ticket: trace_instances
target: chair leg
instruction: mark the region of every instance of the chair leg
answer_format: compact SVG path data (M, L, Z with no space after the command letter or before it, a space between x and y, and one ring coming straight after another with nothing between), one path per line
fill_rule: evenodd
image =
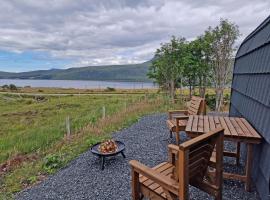
M216 195L215 200L222 200L222 191L218 191L217 193L217 197Z
M132 179L131 183L132 187L132 199L135 200L140 200L141 198L139 188L140 187L139 184L140 184L139 181L139 173L137 173L132 167L132 173L131 171Z
M177 132L175 133L176 135L176 144L179 145L180 141L180 135L179 134L181 133Z
M236 157L236 165L239 166L240 162L240 153L241 143L239 142L237 142L237 146Z

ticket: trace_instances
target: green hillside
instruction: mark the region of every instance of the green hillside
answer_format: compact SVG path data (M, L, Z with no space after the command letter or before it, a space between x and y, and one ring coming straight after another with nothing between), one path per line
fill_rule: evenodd
M148 68L152 61L150 61L139 64L117 65L95 66L84 67L78 68L60 69L42 70L27 72L16 73L0 72L0 79L41 79L64 80L95 80L130 81L150 81L147 76Z

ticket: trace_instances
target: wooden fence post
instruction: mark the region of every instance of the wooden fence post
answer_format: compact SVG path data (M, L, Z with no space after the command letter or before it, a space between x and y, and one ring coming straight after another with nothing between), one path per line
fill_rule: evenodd
M66 118L66 126L67 134L66 132L67 136L68 141L70 138L71 133L70 124L70 118L68 115Z
M102 118L105 119L106 115L106 109L104 105L102 108Z
M127 108L127 102L125 100L124 105L124 112L126 112Z

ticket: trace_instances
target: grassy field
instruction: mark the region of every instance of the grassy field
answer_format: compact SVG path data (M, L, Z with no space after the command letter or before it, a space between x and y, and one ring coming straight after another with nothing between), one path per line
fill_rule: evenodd
M0 120L1 124L0 135L0 163L17 154L26 154L35 151L42 150L46 148L63 137L66 129L65 124L66 116L70 117L72 132L77 132L88 123L94 123L101 117L103 106L105 106L106 115L109 115L123 109L131 103L143 97L139 95L125 96L124 97L107 95L105 96L76 96L54 97L46 97L39 101L30 96L23 97L12 95L0 95Z
M155 112L164 111L171 108L166 98L159 94L152 93L142 94L129 94L113 95L109 94L99 95L85 95L51 96L39 97L26 95L6 94L0 94L0 122L1 124L0 135L0 198L11 198L14 193L23 189L44 179L48 174L53 173L68 162L81 153L85 151L92 145L97 142L110 137L110 133L130 125L139 119L143 115ZM72 134L68 140L66 136L66 119L68 115L70 119L71 129ZM103 108L105 106L106 118L103 118Z

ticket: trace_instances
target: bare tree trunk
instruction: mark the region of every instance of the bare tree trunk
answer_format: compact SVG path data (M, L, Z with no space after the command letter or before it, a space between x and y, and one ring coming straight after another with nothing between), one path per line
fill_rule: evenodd
M192 94L192 86L190 80L189 83L189 96L191 100Z
M199 88L200 96L200 97L204 98L205 96L205 92L206 88L205 87L201 87Z
M170 94L172 102L173 103L175 103L175 98L174 100L175 92L175 84L173 80L171 80L170 85Z
M205 84L206 86L206 81L204 76L202 81L200 81L200 88L199 89L200 97L205 98L206 89Z
M224 88L217 88L216 91L216 104L215 109L218 113L219 111L220 113L221 107L223 104L223 96Z

